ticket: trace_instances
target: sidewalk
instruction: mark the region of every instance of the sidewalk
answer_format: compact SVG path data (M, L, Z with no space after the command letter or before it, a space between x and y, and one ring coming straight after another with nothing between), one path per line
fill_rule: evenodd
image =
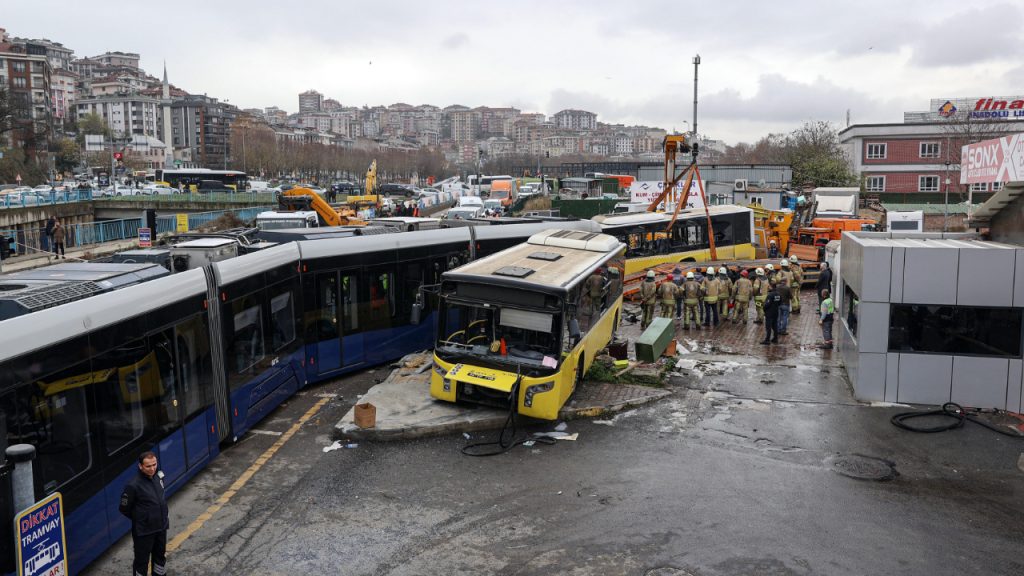
M334 427L333 435L335 439L355 439L383 441L438 436L450 433L500 429L508 418L508 412L480 406L454 404L435 400L429 396L429 382L432 356L429 351L406 356L385 380L375 386L359 399L358 403L371 403L376 409L376 424L374 428L360 430L353 421L354 409L350 410ZM561 420L585 417L592 417L616 412L663 398L671 394L669 390L633 385L584 382L559 414Z

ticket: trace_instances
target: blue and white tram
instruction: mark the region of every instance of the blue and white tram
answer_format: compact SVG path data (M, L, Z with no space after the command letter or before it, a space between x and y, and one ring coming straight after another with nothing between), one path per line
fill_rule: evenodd
M34 467L36 500L58 490L64 495L70 571L77 574L131 528L117 510L121 488L135 471L138 453L151 448L158 454L168 494L172 494L218 454L222 441L237 439L294 393L308 384L394 360L410 352L430 348L436 323L436 304L428 299L419 325L409 319L421 285L438 283L443 271L525 241L533 233L552 228L598 229L589 221L427 230L397 234L294 242L0 322L0 447L25 442L38 448Z

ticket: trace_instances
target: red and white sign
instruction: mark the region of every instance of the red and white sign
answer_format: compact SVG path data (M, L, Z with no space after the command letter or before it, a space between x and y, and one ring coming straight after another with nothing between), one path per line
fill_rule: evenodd
M634 181L629 188L630 194L630 201L634 203L651 203L659 196L664 188L665 183L660 181ZM695 179L692 183L684 208L703 208L704 204L701 200L699 184ZM677 197L682 194L684 182L677 183L675 192Z
M1024 134L1014 134L1008 136L967 145L962 148L961 157L961 173L960 184L966 184L1019 181L1024 180Z
M20 184L22 180L20 173L16 175L16 182Z

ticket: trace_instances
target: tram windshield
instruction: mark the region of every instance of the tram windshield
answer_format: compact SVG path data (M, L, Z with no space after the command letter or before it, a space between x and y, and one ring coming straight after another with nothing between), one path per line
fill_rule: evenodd
M524 365L539 368L556 368L560 354L559 315L550 311L540 311L516 308L463 303L443 299L440 317L442 323L435 351L456 360L461 356L465 362L470 357L484 360L491 363Z

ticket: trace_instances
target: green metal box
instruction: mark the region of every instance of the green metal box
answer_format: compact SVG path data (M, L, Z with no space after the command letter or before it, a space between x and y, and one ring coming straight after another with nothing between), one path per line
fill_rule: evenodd
M653 362L659 358L674 337L674 325L672 319L661 317L653 319L651 324L634 344L637 360L644 362Z

